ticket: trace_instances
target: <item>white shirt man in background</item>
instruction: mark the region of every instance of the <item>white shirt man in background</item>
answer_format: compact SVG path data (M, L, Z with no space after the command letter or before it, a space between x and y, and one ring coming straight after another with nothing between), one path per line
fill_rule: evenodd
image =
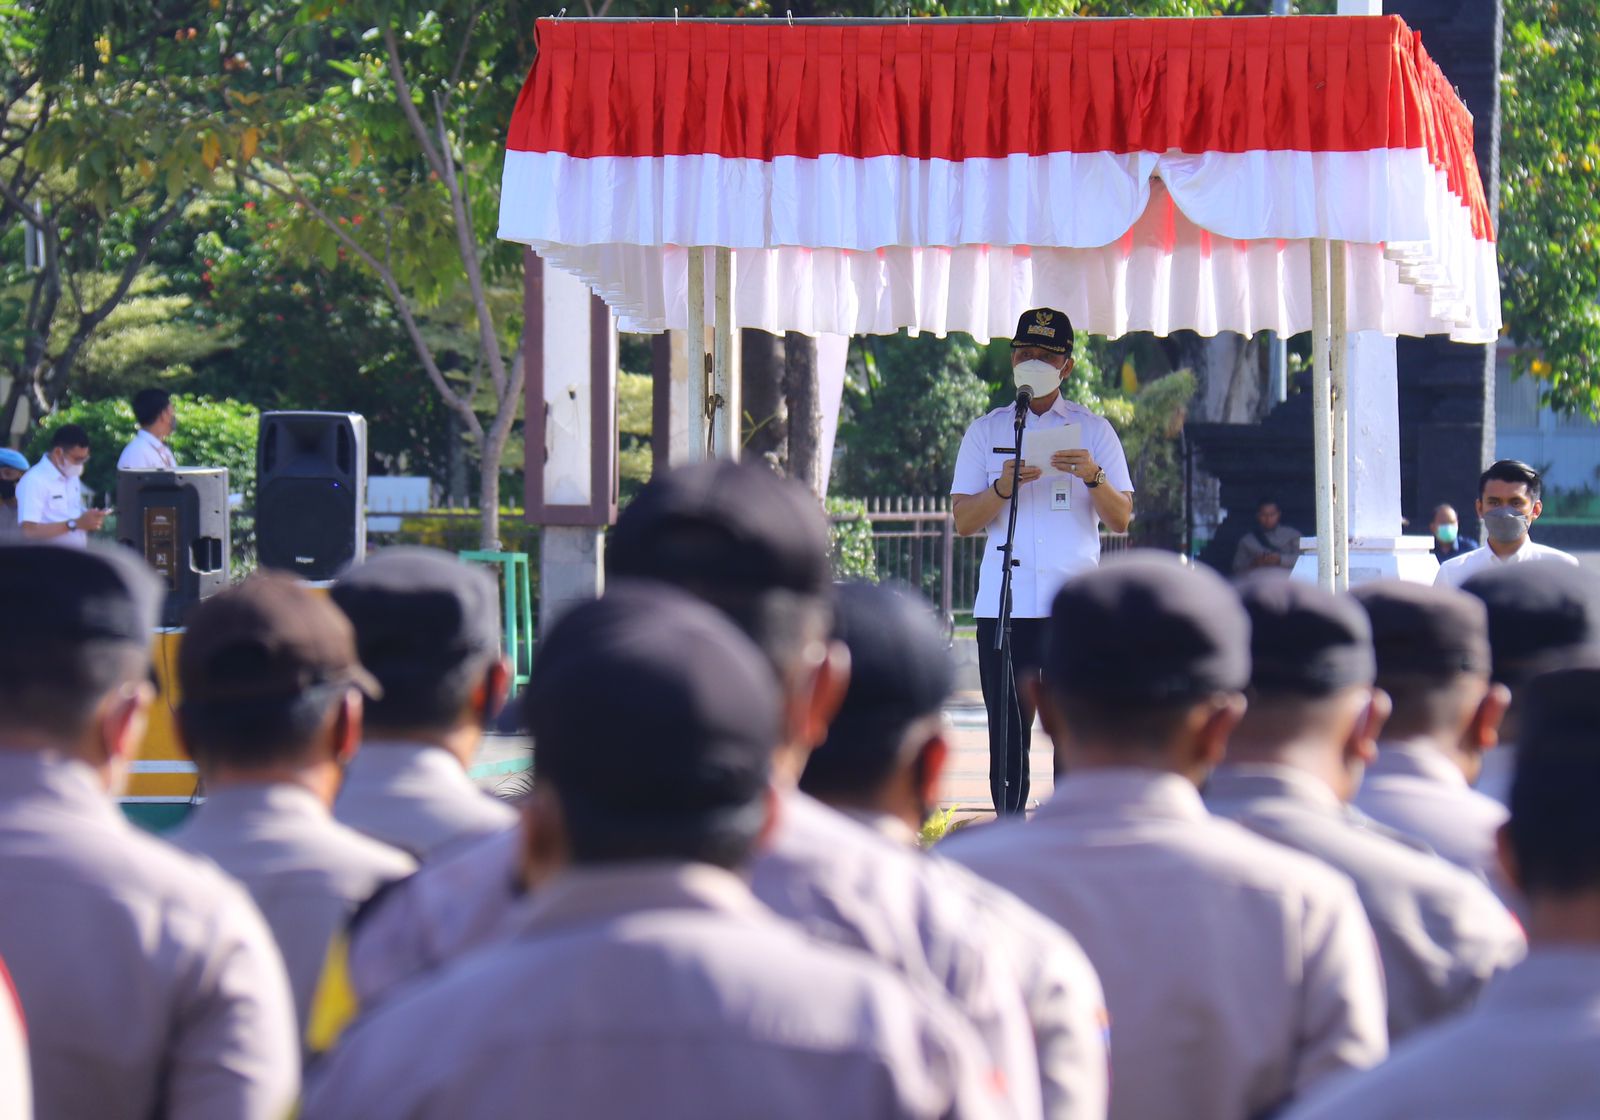
M166 441L176 428L175 411L170 395L166 391L156 388L146 388L135 394L131 403L139 429L134 438L125 446L118 460L118 470L176 470L176 459Z
M1481 474L1476 508L1483 527L1485 545L1441 564L1435 583L1457 588L1474 575L1497 565L1540 559L1552 559L1576 565L1578 561L1566 552L1533 542L1529 535L1531 526L1542 513L1542 481L1538 471L1518 460L1498 460Z
M98 530L104 521L106 510L84 510L81 479L84 467L90 456L89 439L85 429L75 424L65 424L56 430L48 453L18 481L16 490L18 522L23 536L31 540L59 543L81 548L87 547L89 532Z

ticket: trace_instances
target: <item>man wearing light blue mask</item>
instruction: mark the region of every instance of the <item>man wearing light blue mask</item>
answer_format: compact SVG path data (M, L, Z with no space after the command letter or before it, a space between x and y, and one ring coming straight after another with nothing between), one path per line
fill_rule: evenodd
M1565 552L1533 542L1529 535L1531 526L1542 513L1542 479L1538 472L1525 463L1515 460L1499 460L1481 474L1476 509L1483 528L1485 545L1441 564L1435 583L1457 588L1474 575L1498 565L1542 559L1553 559L1576 565L1579 561Z
M1120 441L1108 421L1062 395L1059 387L1072 370L1073 328L1066 314L1046 307L1023 312L1010 346L1018 403L1000 406L973 422L963 438L950 488L957 534L988 533L974 609L981 681L988 713L991 791L997 813L1024 812L1029 787L1027 749L1035 714L1029 680L1037 678L1042 659L1045 627L1055 594L1067 580L1099 565L1099 526L1124 533L1133 518L1133 487ZM1016 685L1008 702L1001 678L1003 656L994 643L1000 615L1001 555L1014 485L1018 502L1011 595L1011 656ZM1032 435L1049 449L1014 470L1017 410L1024 417L1024 443Z

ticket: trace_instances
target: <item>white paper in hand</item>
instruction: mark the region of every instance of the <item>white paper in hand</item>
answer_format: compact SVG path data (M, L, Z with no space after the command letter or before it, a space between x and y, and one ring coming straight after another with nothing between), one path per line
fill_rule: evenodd
M1037 467L1042 471L1042 477L1064 476L1069 473L1051 466L1051 458L1058 451L1077 449L1081 447L1081 425L1073 423L1057 428L1023 430L1022 457L1026 466Z

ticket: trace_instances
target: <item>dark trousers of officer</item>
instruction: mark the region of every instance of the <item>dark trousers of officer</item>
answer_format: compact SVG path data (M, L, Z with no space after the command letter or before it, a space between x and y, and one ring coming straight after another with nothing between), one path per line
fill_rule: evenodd
M1031 741L1031 726L1023 727L1019 703L1025 680L1037 677L1043 658L1047 618L1013 618L1011 635L1014 687L1004 713L999 711L1002 700L1001 675L1002 652L994 648L998 619L979 617L976 621L981 686L986 707L989 740L991 797L997 814L1015 814L1025 811L1029 789L1029 748Z

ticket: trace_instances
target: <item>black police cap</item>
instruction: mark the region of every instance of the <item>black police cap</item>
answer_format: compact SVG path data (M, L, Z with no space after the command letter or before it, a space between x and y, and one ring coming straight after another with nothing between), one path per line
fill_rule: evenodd
M1495 566L1470 578L1461 587L1484 602L1487 612L1493 679L1514 688L1538 668L1550 661L1600 645L1600 577L1577 566L1550 559Z
M495 580L485 569L467 564L440 550L417 547L384 549L340 578L330 591L332 599L354 625L360 658L365 667L389 688L416 673L438 672L474 656L495 654L500 648L499 595Z
M23 645L41 641L112 641L145 646L150 645L165 592L155 574L133 552L117 547L97 547L86 550L51 544L20 544L0 547L0 617L8 643Z
M953 687L954 668L944 636L925 601L892 585L851 582L836 588L834 637L845 644L850 654L850 679L846 696L823 744L810 755L802 785L819 791L864 793L870 790L853 788L862 775L885 778L894 766L904 733L913 722L940 712Z
M1491 669L1487 612L1481 600L1454 588L1396 580L1383 580L1353 588L1351 595L1366 612L1370 623L1379 679L1401 676L1447 679L1465 673L1486 675Z
M1591 651L1575 656L1580 664L1535 676L1525 686L1514 776L1509 797L1511 839L1525 891L1530 894L1589 889L1600 883L1600 817L1594 810L1600 795L1600 751L1593 731L1600 722L1600 663Z
M1074 333L1071 321L1065 313L1049 308L1028 309L1020 316L1015 334L1011 342L1011 348L1036 347L1070 355L1073 349Z
M524 696L524 714L534 742L536 773L555 786L564 811L616 836L687 835L760 811L769 777L770 759L781 733L781 700L776 678L756 647L719 612L675 588L630 580L566 612L539 645Z
M1218 692L1243 690L1250 677L1249 622L1235 592L1211 569L1186 566L1169 554L1138 550L1068 582L1057 595L1051 613L1043 672L1048 686L1061 695L1120 702L1182 702Z
M815 497L799 484L780 478L764 465L714 460L677 468L648 482L623 512L607 540L606 565L608 576L655 579L686 587L757 593L780 590L818 597L827 595L831 586L830 547L827 522Z
M1238 591L1251 623L1251 689L1265 695L1324 696L1353 685L1372 685L1376 671L1370 624L1363 609L1348 596L1335 595L1309 583L1267 574L1244 580Z

